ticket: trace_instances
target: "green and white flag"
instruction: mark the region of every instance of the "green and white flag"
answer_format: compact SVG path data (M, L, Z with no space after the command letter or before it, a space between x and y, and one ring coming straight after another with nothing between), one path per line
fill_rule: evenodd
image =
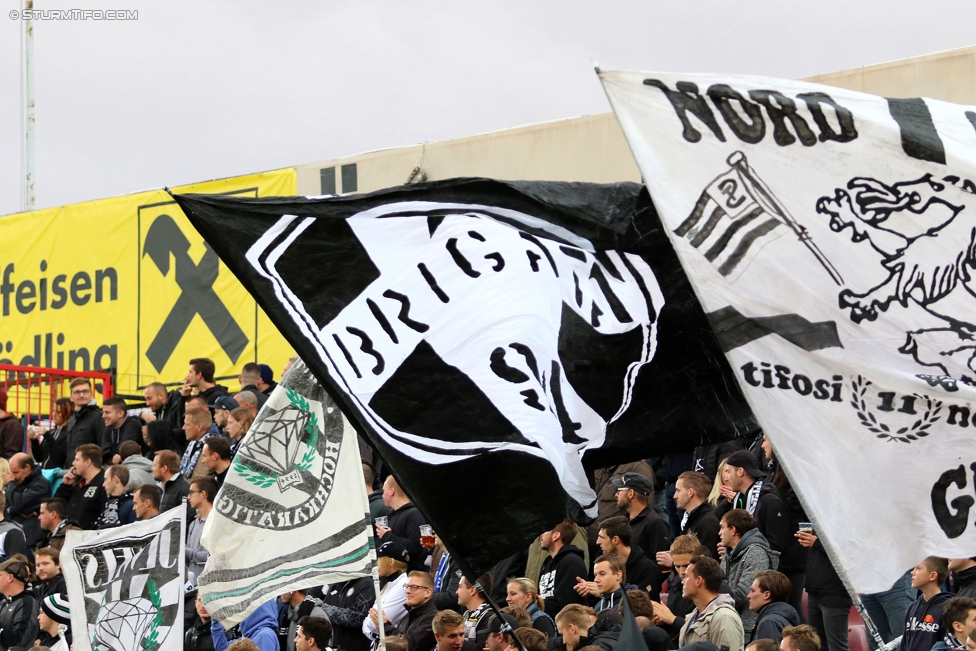
M260 605L286 591L369 576L375 564L368 507L356 434L325 390L300 361L294 365L266 402L241 444L205 526L201 541L211 555L198 582L200 593L210 615L226 626L236 625Z
M74 650L82 651L182 651L183 645L185 506L179 506L148 520L102 531L68 531L65 545L61 552L61 565L69 595Z

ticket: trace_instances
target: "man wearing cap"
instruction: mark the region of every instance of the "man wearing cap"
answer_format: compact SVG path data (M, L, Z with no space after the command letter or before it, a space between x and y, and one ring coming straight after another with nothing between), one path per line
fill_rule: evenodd
M39 628L40 632L48 636L49 640L42 640L51 651L69 651L72 640L71 635L70 606L67 597L62 594L52 594L42 599L40 603L40 611L38 615Z
M772 482L763 482L767 472L761 469L755 455L746 450L738 450L728 457L726 465L729 469L729 478L730 486L736 493L732 503L732 509L743 509L758 521L758 528L773 549L782 554L789 551L794 540L789 519L788 509Z
M226 432L226 428L230 412L239 407L236 400L229 396L221 396L216 399L214 403L207 406L212 410L214 422L218 429L220 436L228 436Z
M381 590L384 622L384 632L388 633L407 618L406 602L407 592L404 587L408 581L407 566L410 557L404 546L395 541L388 541L379 545L376 552L378 573L383 586ZM378 641L378 613L375 606L369 609L367 616L361 623L362 634L371 641Z
M261 372L259 366L255 363L251 362L245 364L238 379L241 385L241 392L249 391L255 395L257 402L257 410L261 409L269 397L262 392L259 386L261 379Z
M269 397L278 383L273 380L273 372L270 366L266 364L259 364L260 375L257 386L261 393Z
M640 548L648 558L655 559L658 552L668 552L670 544L668 524L648 505L654 487L647 478L638 473L625 473L621 478L613 480L612 484L617 487L617 505L628 514L632 532L631 543Z
M518 621L511 615L503 612L500 620L497 615L492 614L488 624L487 630L486 647L487 651L505 651L510 647L514 649L518 649L519 645L514 636L514 631L520 626ZM502 632L503 624L507 625L507 630Z
M6 649L17 646L31 649L37 639L39 629L37 601L25 588L30 576L27 560L22 554L0 563L0 594L5 598L0 601L0 648Z

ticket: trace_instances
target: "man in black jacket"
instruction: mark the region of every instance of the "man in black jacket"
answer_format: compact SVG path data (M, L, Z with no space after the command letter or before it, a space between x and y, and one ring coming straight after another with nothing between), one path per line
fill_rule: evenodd
M162 484L163 490L160 506L160 513L181 505L184 499L188 497L190 489L190 485L180 473L180 460L174 451L164 450L156 453L153 466L153 478Z
M575 523L567 519L559 523L552 530L541 533L540 540L542 549L548 552L549 556L543 563L539 585L539 593L545 603L545 612L554 618L566 605L573 603L580 604L586 603L584 598L576 592L577 578L585 578L589 575L583 559L583 551L572 544L576 535Z
M375 525L378 544L393 541L400 543L409 553L408 570L422 570L426 568L425 561L429 552L420 543L420 526L426 522L424 517L400 487L396 479L391 474L384 483L383 502L393 511L388 517L388 527Z
M67 592L65 580L60 568L60 552L52 547L44 547L34 552L36 563L35 568L38 581L33 584L34 596L38 599L54 594Z
M185 436L182 430L183 418L183 401L179 390L167 391L166 386L159 382L154 382L146 387L144 394L147 407L151 410L142 413L140 417L144 424L155 421L166 422L172 431L174 441L180 446L177 452L181 454L185 447Z
M70 468L75 458L75 452L78 447L87 444L95 444L100 446L102 433L104 426L101 412L93 399L91 384L87 378L77 378L70 383L70 398L74 406L75 412L69 419L67 426L65 469Z
M64 476L62 485L58 489L54 496L67 502L67 519L77 522L82 529L93 529L96 521L103 511L107 497L103 486L104 476L102 469L102 447L97 444L83 444L75 451L71 471Z
M6 483L5 489L6 505L4 509L5 518L20 525L24 532L27 546L32 549L38 544L43 537L38 520L41 501L49 497L51 493L50 483L44 477L39 466L26 453L16 453L9 461L10 473L2 478Z
M649 505L653 488L651 482L640 473L625 473L621 478L612 480L612 484L617 487L617 505L627 513L632 531L632 542L644 552L650 559L656 559L658 552L668 552L670 544L670 535L669 526Z
M322 607L333 626L333 647L347 651L369 651L370 645L368 639L362 634L362 624L375 600L375 592L371 576L329 585L323 595Z
M195 358L190 360L190 366L182 387L178 390L184 406L190 397L196 395L201 396L207 405L213 404L217 397L229 394L226 386L214 384L215 365L213 361L207 358Z
M14 647L31 648L38 637L39 627L38 617L39 604L25 588L30 574L23 555L0 563L0 594L5 598L0 601L0 647L7 649Z
M405 607L408 615L396 629L394 634L406 636L409 651L427 651L433 648L436 644L432 626L433 620L438 611L432 600L433 592L433 579L429 573L422 571L411 571L404 586L406 593Z
M972 598L976 598L976 559L970 558L954 559L950 558L948 561L948 566L954 580L955 592L958 596L963 596Z
M631 546L631 526L624 516L617 516L601 521L597 542L604 555L615 555L621 558L625 563L625 571L627 583L634 585L648 593L649 597L655 601L659 601L662 576L656 563L648 558L638 546Z
M685 472L680 475L676 483L675 498L678 507L684 511L681 528L682 535L694 534L712 558L718 559L719 530L720 523L707 499L712 483L705 474L698 472ZM659 556L657 560L660 564L670 567L670 561Z
M122 461L119 451L121 444L127 441L134 441L143 446L140 418L127 416L127 405L124 399L117 397L113 397L103 400L102 415L103 421L105 426L101 438L101 445L103 452L103 465L117 464Z
M755 456L747 450L739 450L728 457L726 465L729 469L730 487L737 492L732 504L732 509L744 509L758 521L758 529L770 544L771 548L783 554L791 549L793 540L788 508L772 483L762 481L767 476Z

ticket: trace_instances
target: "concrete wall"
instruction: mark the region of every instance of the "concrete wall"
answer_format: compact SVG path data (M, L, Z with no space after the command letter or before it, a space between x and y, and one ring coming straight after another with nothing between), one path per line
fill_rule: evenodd
M405 183L417 166L429 181L465 176L482 176L502 179L586 181L593 182L640 181L640 175L612 112L520 127L458 139L378 151L350 157L298 166L298 193L305 195L323 194L321 170L334 170L335 192L367 192ZM812 76L807 81L890 97L927 97L976 106L976 46L843 71ZM343 187L343 165L348 177L355 169L356 187Z

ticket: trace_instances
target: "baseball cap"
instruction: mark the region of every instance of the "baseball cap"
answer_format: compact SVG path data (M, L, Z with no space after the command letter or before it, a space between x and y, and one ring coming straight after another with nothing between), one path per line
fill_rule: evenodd
M386 557L407 563L409 559L409 555L406 549L400 543L393 541L389 541L381 544L377 551L377 557Z
M46 597L41 600L41 609L46 615L59 624L70 626L71 622L70 615L70 608L68 600L63 594L55 593Z
M30 574L29 569L24 562L16 558L12 558L0 563L0 570L9 573L23 583L27 583Z
M501 633L502 621L497 615L493 615L489 621L488 632L491 633ZM517 619L508 613L502 613L501 616L511 629L511 633L520 627L520 625Z
M627 488L643 495L650 495L653 491L653 487L651 483L647 478L640 474L635 472L628 472L623 474L621 478L612 480L612 484L618 488Z
M268 384L270 384L273 380L273 372L269 365L263 364L259 365L261 380Z
M207 406L213 409L222 409L230 411L235 409L240 406L234 398L230 396L219 396L214 402L214 403Z
M767 473L761 469L755 455L751 452L747 450L738 450L730 455L726 461L726 465L741 468L747 472L752 478L765 478Z

